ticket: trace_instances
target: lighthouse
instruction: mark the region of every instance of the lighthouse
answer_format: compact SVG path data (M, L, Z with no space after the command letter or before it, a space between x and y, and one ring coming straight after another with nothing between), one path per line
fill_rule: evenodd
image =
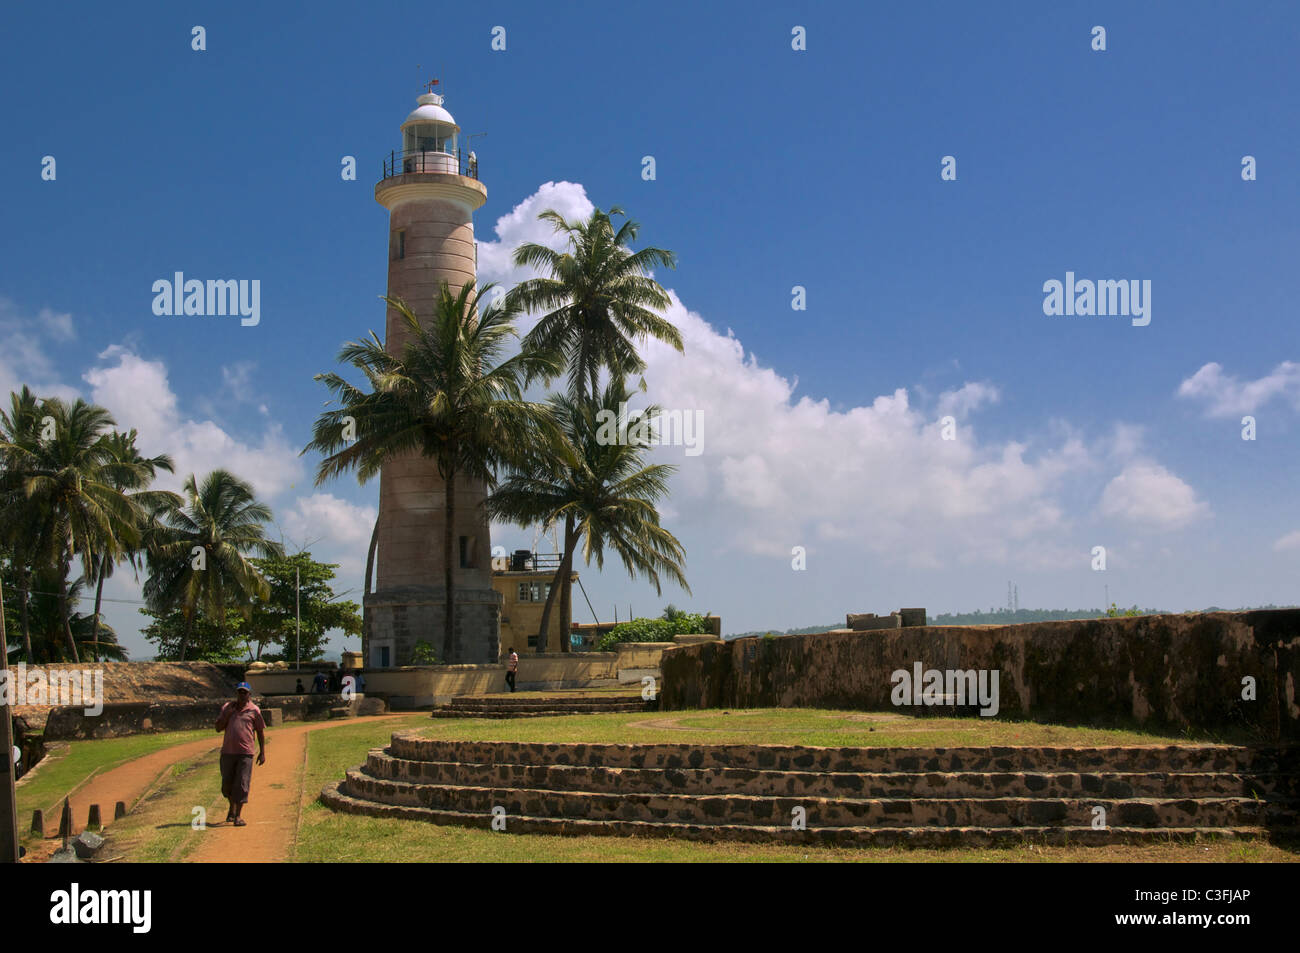
M443 658L445 618L444 511L446 488L434 460L414 454L388 462L381 472L377 537L375 590L364 595L367 621L363 654L367 667L412 665L416 644L427 640L444 664L498 663L502 597L492 589L489 527L484 507L485 485L462 475L456 476L453 575L456 617L450 657ZM422 322L429 321L443 281L456 293L467 281L475 281L477 256L471 215L486 202L486 189L478 179L478 160L461 145L460 128L444 106L444 98L431 91L418 97L417 106L401 124L401 150L391 152L384 162L383 177L375 186L375 200L389 212L387 296L403 301ZM399 356L410 334L397 311L390 306L386 314L385 349Z

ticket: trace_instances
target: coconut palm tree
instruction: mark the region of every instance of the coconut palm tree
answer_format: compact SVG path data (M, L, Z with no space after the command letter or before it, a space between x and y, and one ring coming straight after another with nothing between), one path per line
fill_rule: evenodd
M283 545L266 537L267 524L273 520L270 507L258 501L251 485L227 471L219 469L207 474L201 484L192 473L184 484L181 500L163 503L156 511L159 527L147 541L147 560L150 571L143 593L151 611L160 614L175 608L182 609L187 627L179 648L180 661L185 660L190 629L199 610L211 620L225 620L227 607L248 613L252 600L269 596L269 585L249 559L250 553L265 557L283 555Z
M38 443L39 399L25 385L21 391L10 395L10 411L0 410L0 542L11 555L18 583L17 596L25 657L29 659L33 657L28 613L33 551L32 543L36 537L40 514L27 498L22 464ZM6 444L23 448L22 452L4 452Z
M637 352L637 344L650 336L683 351L679 330L659 313L671 303L665 290L649 275L656 266L676 267L673 253L652 247L633 252L626 246L638 236L639 224L628 219L615 231L611 216L627 216L621 208L612 206L608 213L595 209L586 221L569 221L553 209L538 215L566 237L568 250L562 253L537 243L525 243L514 251L514 264L535 268L542 276L522 282L508 294L508 301L520 311L546 312L525 338L525 343L538 350L559 353L567 369L571 397L595 396L602 368L619 380L644 370L645 364Z
M302 451L316 450L327 455L318 467L317 485L352 470L362 485L375 476L388 461L415 453L434 460L445 487L443 544L445 600L443 659L451 659L454 628L453 546L458 479L495 486L496 470L518 458L521 449L554 438L554 426L545 407L524 400L523 391L532 378L560 373L557 357L538 354L527 347L511 358L500 360L515 337L512 307L495 303L478 312L492 285L476 290L472 281L453 291L444 281L427 325L404 302L390 297L385 299L397 312L409 335L400 354L389 354L376 335L343 346L338 361L363 373L368 389L357 388L335 372L317 375L340 405L317 418L311 443ZM345 437L348 418L355 426L355 440Z
M596 400L554 395L549 404L565 438L557 452L536 454L521 463L486 502L491 517L524 526L536 523L551 526L563 519L565 527L564 555L544 607L539 636L539 651L543 651L555 592L561 592L560 617L567 620L570 610L560 583L571 578L575 551L581 542L585 564L603 568L605 548L612 550L622 561L630 575L646 577L661 595L661 575L690 591L684 575L684 551L679 541L660 525L655 502L667 493L667 480L675 468L670 465L642 465L645 448L634 438L609 440L609 427L617 427L618 414L629 397L625 384L612 380ZM650 407L642 415L651 428L658 408Z
M514 252L515 265L532 267L542 273L540 277L524 281L510 292L509 300L522 311L546 311L524 342L532 347L560 354L567 368L569 396L580 401L597 395L601 371L607 371L612 382L623 382L629 375L642 373L646 365L637 352L637 345L650 336L683 351L679 330L659 313L671 303L666 292L650 275L655 266L676 267L673 253L653 247L634 252L628 247L640 230L620 207L611 207L608 213L595 209L586 221L569 221L552 209L538 215L565 236L569 249L562 253L536 243L524 243ZM571 596L571 575L561 572L553 583L562 587L561 606L568 607ZM615 231L613 215L628 219ZM567 633L561 641L561 652L570 651ZM565 537L573 536L573 528L566 517Z
M163 454L148 458L142 457L136 445L137 431L133 429L126 433L115 431L104 438L105 446L115 465L110 478L120 491L126 492L135 505L141 523L137 528L137 541L141 542L155 534L156 513L169 506L179 506L183 501L177 494L149 489L158 471L174 472L174 464L170 456ZM142 547L123 547L118 540L104 540L100 552L96 553L95 572L96 585L93 622L93 659L98 660L98 634L101 624L101 609L104 584L120 560L129 562L138 579L142 558Z
M115 423L107 410L79 399L70 404L53 397L40 403L35 440L5 441L0 447L7 464L19 472L35 533L31 546L31 564L55 566L66 645L72 661L80 661L71 626L69 579L73 561L80 559L85 577L92 575L96 552L132 545L138 540L139 509L117 486L130 480L131 466L113 460L104 439Z

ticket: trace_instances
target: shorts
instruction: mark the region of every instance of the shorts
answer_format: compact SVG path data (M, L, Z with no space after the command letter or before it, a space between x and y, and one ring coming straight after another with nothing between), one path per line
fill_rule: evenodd
M245 804L249 799L254 756L250 755L221 753L220 758L220 765L222 781L222 797L237 804Z

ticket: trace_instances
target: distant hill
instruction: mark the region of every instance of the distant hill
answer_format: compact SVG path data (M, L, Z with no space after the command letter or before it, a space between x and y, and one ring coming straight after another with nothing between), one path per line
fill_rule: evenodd
M928 616L927 623L933 625L1002 625L1046 621L1104 618L1107 612L1103 609L1022 609L1015 611L992 608L986 612L979 610L966 613L946 613ZM845 627L845 621L842 617L832 623L784 630L759 630L724 635L724 639L730 639L771 634L775 636L818 633ZM1227 610L1216 606L1196 611L1245 611L1253 609L1293 608L1290 606L1278 606L1270 604L1265 606L1245 607L1239 610ZM1135 606L1123 611L1137 610L1141 615L1162 614L1170 610L1150 608L1139 609Z

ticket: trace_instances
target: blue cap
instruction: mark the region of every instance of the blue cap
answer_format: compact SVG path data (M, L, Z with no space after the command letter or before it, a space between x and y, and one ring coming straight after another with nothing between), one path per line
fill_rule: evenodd
M251 686L246 682L240 682L235 686L237 691L242 690L247 691L251 693Z

